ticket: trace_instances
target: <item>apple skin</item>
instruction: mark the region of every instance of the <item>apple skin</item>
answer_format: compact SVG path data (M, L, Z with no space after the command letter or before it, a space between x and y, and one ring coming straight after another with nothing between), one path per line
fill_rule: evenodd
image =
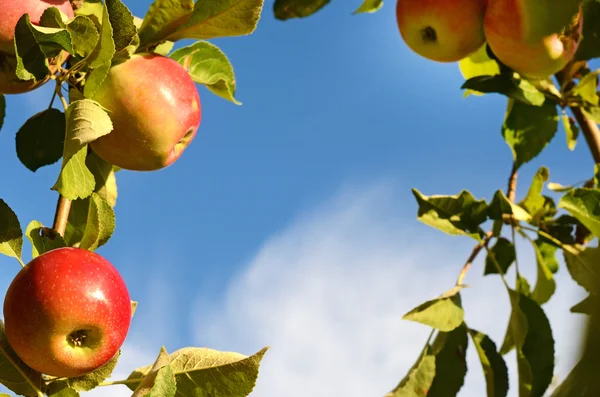
M135 55L127 61L112 67L105 81L93 98L108 110L113 123L113 132L90 143L91 149L107 162L124 169L136 171L152 171L167 167L177 160L195 136L200 124L202 113L199 94L195 84L187 72L179 63L163 55L145 53Z
M0 0L0 51L11 54L15 54L14 47L14 33L15 27L19 19L25 14L29 14L31 23L35 25L39 24L41 16L46 9L51 7L55 7L66 15L70 19L74 17L74 12L69 0Z
M402 37L411 50L428 59L439 62L453 62L458 61L479 49L485 42L483 23L487 0L397 0L396 13L398 26Z
M118 352L128 333L132 315L130 298L126 285L116 269L106 259L95 253L83 249L67 247L51 250L33 259L19 272L9 287L4 301L4 315L7 340L16 353L27 365L41 373L59 377L72 377L84 375L104 365ZM79 335L85 335L80 344L73 338Z
M525 77L536 79L543 79L551 76L565 67L573 58L578 48L582 33L583 16L580 8L578 14L573 16L571 25L567 26L564 33L541 34L542 29L535 29L535 15L529 17L527 11L530 7L523 3L530 0L491 0L486 12L484 20L484 28L488 44L498 59L512 69ZM538 21L542 26L544 21Z
M15 55L0 52L0 94L20 94L32 91L42 86L49 80L51 75L56 73L59 67L67 60L70 55L66 51L62 51L57 57L49 59L49 66L50 72L44 79L36 81L32 80L25 81L18 78L15 73L17 62Z

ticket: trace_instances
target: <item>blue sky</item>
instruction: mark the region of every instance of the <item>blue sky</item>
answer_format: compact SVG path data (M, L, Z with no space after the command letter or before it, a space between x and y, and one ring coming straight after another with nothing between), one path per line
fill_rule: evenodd
M198 88L204 113L196 139L173 166L154 173L118 172L117 230L108 244L97 251L118 267L139 305L117 374L128 374L134 367L151 363L163 343L170 352L190 344L251 354L269 344L255 396L332 396L328 389L349 396L384 395L406 373L426 339L428 328L399 320L403 312L451 287L472 243L430 230L416 220L416 205L410 190L413 186L426 194L454 194L466 187L478 197L490 199L498 188L504 189L513 159L500 134L506 100L498 95L462 99L462 77L456 64L432 63L412 53L401 40L396 24L393 2L387 1L380 13L352 16L360 1L335 1L310 19L281 22L272 17L272 1L267 1L257 31L251 36L213 40L228 55L235 69L241 108ZM50 190L59 171L58 164L32 173L19 163L14 150L14 133L29 116L46 107L53 89L48 85L28 95L8 97L8 118L0 134L0 166L4 171L0 195L17 213L24 228L34 218L49 226L52 221L57 194ZM482 279L480 262L466 280L475 287L464 296L471 321L501 343L508 317L508 306L495 300L489 291L503 294L499 278ZM573 153L567 150L562 129L544 154L521 171L521 195L540 164L549 166L552 181L568 184L588 178L593 163L582 141ZM579 317L567 314L581 293L561 267L557 294L546 307L561 336L576 331ZM470 374L461 396L480 396L483 378L471 351ZM1 257L0 293L4 293L19 266L14 260ZM558 363L563 377L572 361L568 353L574 348L562 341ZM126 1L133 13L141 18L152 1ZM107 389L89 395L118 395ZM531 260L531 252L523 250L523 261ZM535 280L534 266L530 263L528 275Z

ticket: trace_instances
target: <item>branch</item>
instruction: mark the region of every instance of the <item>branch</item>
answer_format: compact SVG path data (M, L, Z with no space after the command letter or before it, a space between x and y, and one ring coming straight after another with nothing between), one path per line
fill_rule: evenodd
M71 201L67 199L61 195L59 195L54 221L53 229L59 234L63 237L65 233L71 206Z
M471 254L467 260L460 273L456 282L456 286L462 285L465 277L473 262L476 258L482 249L487 247L490 241L493 236L493 231L489 231L486 235L485 239L481 241L478 245L475 246Z
M516 165L516 163L513 163L513 166L509 180L507 192L507 197L509 201L514 202L516 198L517 181L518 177L518 173Z

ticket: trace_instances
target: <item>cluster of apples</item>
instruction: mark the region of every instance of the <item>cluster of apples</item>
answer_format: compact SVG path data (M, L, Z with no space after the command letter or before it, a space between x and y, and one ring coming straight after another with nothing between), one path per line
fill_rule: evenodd
M113 131L90 144L93 151L106 161L122 169L137 171L152 171L164 168L175 162L194 138L199 127L202 113L199 95L195 84L185 69L177 62L165 56L153 53L138 53L126 61L111 68L104 82L92 99L107 109L113 123ZM69 0L0 0L0 94L18 94L32 91L47 82L51 77L38 81L22 81L15 74L17 62L14 47L14 29L20 17L28 13L32 24L38 25L43 12L50 7L55 7L69 18L74 18L74 11ZM50 62L50 70L53 75L70 55L64 52Z
M566 3L553 5L536 0L398 0L396 10L397 21L402 38L413 51L426 58L440 62L453 62L461 60L481 48L486 42L498 60L524 77L539 79L546 78L561 70L573 59L581 38L583 19L581 8L572 15L564 15L573 11Z

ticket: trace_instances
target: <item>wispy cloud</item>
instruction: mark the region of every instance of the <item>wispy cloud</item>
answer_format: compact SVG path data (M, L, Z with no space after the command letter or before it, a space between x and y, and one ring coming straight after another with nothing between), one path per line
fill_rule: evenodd
M416 230L423 231L415 219L400 219L397 203L410 199L405 189L400 193L384 183L363 188L348 189L315 211L301 216L286 229L266 242L242 274L229 285L226 300L215 308L209 321L204 313L193 313L192 318L203 318L195 325L198 332L196 343L249 354L266 345L272 346L264 359L255 395L263 397L296 396L382 396L394 386L414 362L430 330L422 325L401 320L401 315L423 301L434 297L452 286L472 243L435 234L417 235ZM481 277L481 258L474 266L466 281L474 287L464 291L463 298L468 325L487 333L500 345L510 312L506 293L498 277ZM581 318L569 313L567 309L583 295L562 267L560 271L557 293L545 307L557 337L558 375L564 377L572 365L577 345L571 336L577 333ZM461 396L482 396L484 380L475 350L471 348L468 355L469 372ZM510 353L507 358L512 376L510 396L516 395L514 356ZM526 268L531 280L535 281L535 266L523 253L521 267Z

